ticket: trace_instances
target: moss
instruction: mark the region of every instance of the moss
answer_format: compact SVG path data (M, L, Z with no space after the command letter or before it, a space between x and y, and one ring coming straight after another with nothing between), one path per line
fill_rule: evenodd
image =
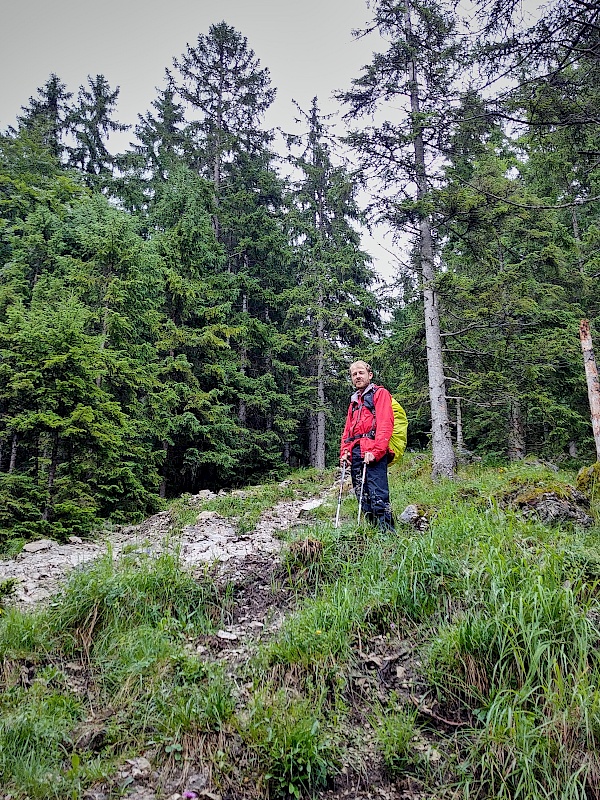
M537 501L550 495L558 499L574 502L585 502L585 497L578 497L576 489L569 484L553 480L538 480L530 482L524 482L518 479L513 479L505 490L496 496L501 506L521 507L525 505L535 505Z
M600 486L600 462L597 462L590 466L581 468L577 476L577 480L576 484L578 489L590 497L592 497L595 493L596 486Z

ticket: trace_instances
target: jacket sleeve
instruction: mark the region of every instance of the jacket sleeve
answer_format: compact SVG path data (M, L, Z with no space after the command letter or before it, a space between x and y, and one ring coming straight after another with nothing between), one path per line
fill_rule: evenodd
M374 398L374 402L376 417L376 425L375 438L373 441L365 439L361 441L361 450L364 444L363 454L367 451L371 451L374 455L376 460L379 460L387 454L389 442L393 432L394 422L394 417L391 400L391 394L385 388L381 387L375 393Z
M340 460L345 452L351 452L352 447L350 443L346 443L344 439L348 438L351 425L351 405L348 410L344 429L342 434L340 446Z

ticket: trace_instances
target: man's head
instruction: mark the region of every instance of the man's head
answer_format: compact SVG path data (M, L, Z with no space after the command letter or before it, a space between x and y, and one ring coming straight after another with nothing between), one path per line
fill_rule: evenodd
M360 391L366 388L371 382L373 375L370 365L364 361L360 360L350 364L349 371L353 386Z

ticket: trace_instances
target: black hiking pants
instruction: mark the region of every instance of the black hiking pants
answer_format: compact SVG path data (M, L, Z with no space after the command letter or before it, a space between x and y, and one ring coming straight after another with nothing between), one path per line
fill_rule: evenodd
M384 529L394 530L394 524L391 509L387 468L387 456L382 458L367 465L361 505L363 513L368 522ZM351 464L351 478L357 498L360 502L363 465L363 461L360 449L360 443L353 446Z

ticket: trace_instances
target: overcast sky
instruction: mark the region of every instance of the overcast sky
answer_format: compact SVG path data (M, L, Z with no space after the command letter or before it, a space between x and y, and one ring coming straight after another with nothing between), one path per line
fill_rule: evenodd
M187 43L195 44L199 33L206 34L210 25L224 20L246 36L262 65L270 70L272 81L279 92L267 123L290 127L293 121L292 97L305 107L316 94L325 107L333 90L347 87L370 56L370 48L364 40L354 41L351 30L362 27L370 17L364 0L95 0L14 0L4 3L0 33L0 73L3 77L0 105L0 127L4 129L13 122L20 108L54 71L75 94L88 75L104 74L111 86L120 86L119 117L125 123L137 122L137 113L146 111L156 95L155 87L164 87L164 69L172 64L172 57L183 54Z
M334 112L338 107L331 95L335 90L348 88L364 64L369 62L376 39L354 39L351 30L364 27L371 17L365 0L5 0L0 29L0 74L3 80L0 95L0 131L14 124L20 109L54 71L74 95L89 75L103 74L112 88L120 86L117 120L134 126L138 113L145 113L156 96L156 87L164 88L165 67L172 67L172 59L185 51L187 42L195 46L198 34L206 34L210 26L223 20L243 34L263 66L268 68L278 95L265 120L266 125L292 132L297 114L292 99L306 110L315 95L323 112ZM367 237L363 246L373 255L384 277L391 277L390 259L380 244L392 246L379 235L374 239ZM111 138L110 150L123 151L134 136L130 131Z

